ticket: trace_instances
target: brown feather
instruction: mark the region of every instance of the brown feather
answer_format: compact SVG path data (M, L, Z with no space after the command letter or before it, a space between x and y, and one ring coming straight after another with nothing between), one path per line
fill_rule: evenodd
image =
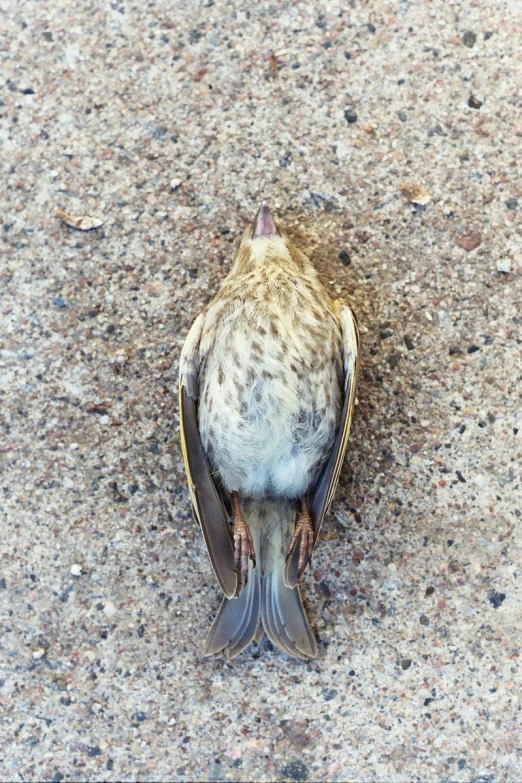
M202 447L197 424L196 401L189 395L180 379L179 395L180 403L180 427L182 451L188 479L189 489L195 514L202 529L209 556L218 581L225 595L230 599L236 595L238 588L238 576L235 568L233 539L228 515L223 505L215 484L211 477Z

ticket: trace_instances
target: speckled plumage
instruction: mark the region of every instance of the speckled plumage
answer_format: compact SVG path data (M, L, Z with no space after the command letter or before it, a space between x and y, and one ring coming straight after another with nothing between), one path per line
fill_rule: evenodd
M304 555L292 564L292 553L288 551L295 523L305 515L306 498L312 499L313 541L336 484L340 465L334 450L342 462L347 438L339 436L349 425L355 384L357 339L355 323L348 308L333 304L310 261L278 231L266 207L262 207L252 230L245 232L234 264L220 291L194 323L183 350L180 371L182 422L191 418L192 435L184 438L184 452L196 512L203 527L213 564L227 597L207 639L206 653L235 655L252 640L260 623L276 645L299 658L316 655L316 646L301 605L296 583L303 569ZM236 505L235 529L242 515L250 531L258 567L249 569L248 582L239 575L234 599L229 575L232 565L227 544L227 522L231 495ZM191 470L191 458L197 445L200 468ZM214 494L208 511L201 508L210 490ZM203 473L206 464L208 473L203 482L194 477L195 472ZM300 516L295 514L300 502L304 505ZM200 443L193 443L197 429Z
M199 427L202 441L214 471L228 491L236 489L246 497L300 497L312 483L332 443L339 419L341 403L342 365L340 329L329 298L307 259L291 257L281 236L261 240L266 244L266 255L257 262L232 274L206 312L200 348L200 386Z

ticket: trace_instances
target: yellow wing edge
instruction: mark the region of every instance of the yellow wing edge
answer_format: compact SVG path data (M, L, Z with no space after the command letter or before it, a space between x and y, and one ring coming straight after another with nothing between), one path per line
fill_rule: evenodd
M182 399L182 381L180 376L178 384L178 400L179 410L180 432L180 436L182 455L188 484L189 492L196 515L197 515L197 506L195 492L195 486L193 478L191 474L188 457L185 433L185 426ZM198 516L198 523L201 524L201 523Z
M360 366L359 355L360 339L357 321L355 314L350 307L346 305L350 312L353 326L355 351L353 374L348 391L349 395L347 410L347 415L344 424L341 442L338 453L331 483L329 488L325 505L325 514L326 514L333 500L336 491L347 449L353 416L353 412L356 394L356 390ZM345 303L340 299L336 299L333 303L334 312L340 322L342 317L341 310L341 305Z

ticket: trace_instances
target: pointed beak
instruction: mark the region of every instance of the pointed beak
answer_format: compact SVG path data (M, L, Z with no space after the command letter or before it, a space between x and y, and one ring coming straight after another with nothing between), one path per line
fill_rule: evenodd
M275 223L267 205L266 202L262 202L252 225L252 239L260 237L268 237L281 234Z

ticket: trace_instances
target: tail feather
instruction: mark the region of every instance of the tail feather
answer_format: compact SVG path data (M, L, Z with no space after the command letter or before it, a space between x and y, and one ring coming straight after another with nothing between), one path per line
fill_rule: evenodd
M261 593L260 578L256 575L255 571L251 571L247 585L243 589L239 597L231 599L224 598L207 636L204 648L204 656L218 656L223 654L230 659L240 654L253 640L261 620Z
M287 654L302 659L315 658L317 654L317 645L303 608L298 586L288 587L285 583L285 556L293 517L289 505L264 502L262 506L251 502L246 508L246 515L253 536L257 559L256 569L250 568L248 581L238 598L224 599L206 639L204 650L205 656L225 655L228 660L238 655L255 639L259 639L258 631L261 624L272 643Z
M303 659L317 657L317 645L304 611L298 587L288 588L284 582L284 560L280 568L275 569L263 581L263 590L261 606L262 621L266 632L272 643L289 654Z

